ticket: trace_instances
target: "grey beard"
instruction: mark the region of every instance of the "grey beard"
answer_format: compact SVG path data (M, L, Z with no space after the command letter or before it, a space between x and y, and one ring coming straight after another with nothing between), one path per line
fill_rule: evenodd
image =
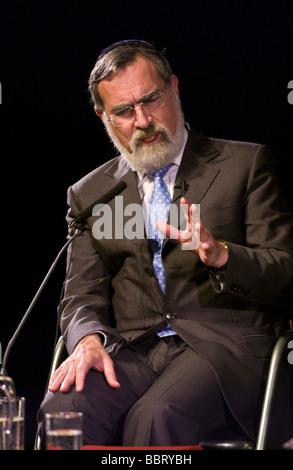
M109 137L114 145L121 154L124 159L131 170L136 171L141 173L154 171L163 167L172 162L179 153L183 145L184 133L184 127L185 123L183 113L180 107L178 110L178 122L175 136L172 138L164 127L158 124L152 124L146 129L138 129L133 135L129 145L132 151L130 152L123 146L122 146L112 130L110 123L105 120L105 127ZM157 133L158 132L162 133L158 142L147 146L143 146L138 142L142 139Z

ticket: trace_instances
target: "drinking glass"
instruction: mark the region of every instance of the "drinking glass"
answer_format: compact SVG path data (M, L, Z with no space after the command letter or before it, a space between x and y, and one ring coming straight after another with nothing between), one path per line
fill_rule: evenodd
M47 413L45 416L46 442L46 450L81 450L83 443L83 439L82 422L83 416L81 412L57 412L53 413Z
M5 396L3 397L10 398L15 398L16 395L14 382L13 381L11 377L4 375L0 374L0 397Z
M0 450L24 450L25 424L25 397L16 397L12 398L0 397Z

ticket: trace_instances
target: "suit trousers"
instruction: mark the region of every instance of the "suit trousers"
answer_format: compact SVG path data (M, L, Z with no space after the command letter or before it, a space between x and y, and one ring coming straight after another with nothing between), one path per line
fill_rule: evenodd
M237 423L229 412L222 395L217 378L209 364L177 336L161 338L155 335L138 344L120 349L113 358L117 378L121 385L120 389L112 389L107 383L102 373L92 370L87 374L84 390L76 393L74 386L67 392L48 392L41 406L39 417L41 424L44 413L52 411L81 411L84 415L84 445L167 446L194 445L205 439L216 437L219 432L222 437L240 435Z

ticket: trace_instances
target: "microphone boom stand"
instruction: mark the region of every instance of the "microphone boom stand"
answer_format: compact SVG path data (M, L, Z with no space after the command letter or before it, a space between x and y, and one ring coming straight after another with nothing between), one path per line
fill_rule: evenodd
M66 243L62 248L55 259L43 281L25 314L8 344L4 354L2 366L0 372L0 380L4 375L5 377L11 379L6 376L6 365L8 356L10 351L13 346L18 335L45 286L57 264L62 254L73 241L86 230L87 230L84 224L86 219L90 216L95 205L108 203L111 200L117 195L121 193L127 186L124 181L120 181L117 185L112 188L105 194L104 194L92 204L81 212L79 214L76 218L71 221L69 227L74 227L76 230L74 234Z
M0 376L7 376L6 371L6 367L8 356L14 344L16 339L24 324L31 312L44 288L47 283L57 264L60 258L69 245L80 235L87 229L81 224L79 224L73 236L67 241L58 254L46 275L36 294L24 315L21 321L12 337L9 342L5 351L3 358L2 366L0 372Z

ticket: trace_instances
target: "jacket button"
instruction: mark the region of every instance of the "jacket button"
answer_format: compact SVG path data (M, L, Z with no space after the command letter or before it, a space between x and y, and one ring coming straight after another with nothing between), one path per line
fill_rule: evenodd
M144 271L145 271L145 273L147 276L152 277L154 274L153 269L150 267L146 267Z
M169 312L165 314L165 319L168 320L173 320L175 318L175 314L171 312Z

